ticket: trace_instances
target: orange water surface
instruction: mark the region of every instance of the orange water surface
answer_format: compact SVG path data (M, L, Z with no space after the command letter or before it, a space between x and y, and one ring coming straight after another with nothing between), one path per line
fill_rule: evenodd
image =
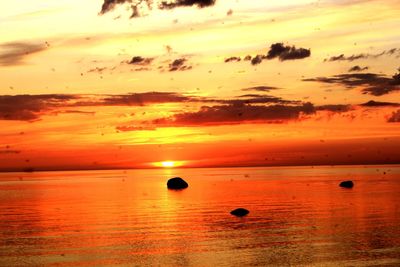
M339 266L400 266L400 166L396 165L380 166L244 168L130 170L57 172L11 173L0 174L0 266ZM166 187L167 178L181 176L190 184L188 189L181 191L169 191ZM235 218L228 212L240 206L251 211L247 217ZM356 183L353 189L345 189L338 186L340 181L350 179Z

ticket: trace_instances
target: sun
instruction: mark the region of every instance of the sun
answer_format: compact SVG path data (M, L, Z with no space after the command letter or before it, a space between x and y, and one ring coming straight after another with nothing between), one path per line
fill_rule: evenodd
M176 161L166 160L168 161L155 162L151 164L156 167L169 168L181 167L182 166L185 164L185 161Z
M162 163L161 161L161 166L167 168L171 168L176 166L176 163L173 161L163 161Z

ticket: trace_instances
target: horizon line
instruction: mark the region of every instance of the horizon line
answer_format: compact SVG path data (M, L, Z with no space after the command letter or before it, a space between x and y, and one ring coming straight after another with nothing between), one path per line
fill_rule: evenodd
M91 168L63 168L58 169L34 168L27 170L26 168L22 169L14 169L4 170L0 169L0 173L25 173L48 172L63 172L86 171L100 171L123 170L163 170L170 169L168 170L177 169L202 169L235 168L265 168L288 167L311 167L309 168L318 167L327 167L350 166L370 166L393 165L400 165L400 162L396 163L375 163L353 164L330 164L298 165L283 164L281 165L239 165L231 166L227 165L213 166L193 166L161 167L142 167L138 168L132 167L125 168L121 167L115 167Z

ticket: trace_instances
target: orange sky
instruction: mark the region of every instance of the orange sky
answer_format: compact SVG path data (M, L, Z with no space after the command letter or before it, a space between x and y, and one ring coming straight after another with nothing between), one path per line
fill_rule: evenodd
M192 6L184 0L170 1L174 5L165 7L156 0L154 6L140 5L134 18L129 4L106 5L114 0L80 1L76 0L42 1L25 0L2 3L0 17L0 170L123 168L152 167L163 161L177 161L185 167L400 163L400 75L396 75L400 66L399 2L392 0L288 1L241 0L193 1L199 5Z

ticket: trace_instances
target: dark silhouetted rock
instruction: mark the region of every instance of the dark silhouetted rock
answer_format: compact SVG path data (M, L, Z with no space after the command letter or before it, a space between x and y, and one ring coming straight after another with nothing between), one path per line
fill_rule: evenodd
M250 212L246 209L242 208L237 208L239 209L236 209L230 212L230 214L235 215L233 216L241 217L245 216Z
M354 185L355 184L351 181L344 181L340 183L339 186L341 187L348 188L352 188Z
M180 177L176 177L168 180L167 185L168 189L176 190L180 190L184 189L188 187L188 183L181 178Z

